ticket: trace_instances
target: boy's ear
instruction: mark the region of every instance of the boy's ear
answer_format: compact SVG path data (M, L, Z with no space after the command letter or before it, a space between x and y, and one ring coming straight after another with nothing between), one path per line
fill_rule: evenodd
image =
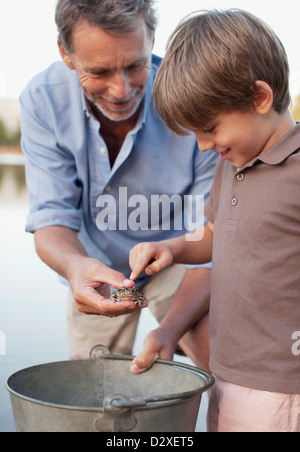
M255 108L256 112L262 115L268 114L272 108L273 107L274 97L272 88L265 82L263 81L256 81L255 86L255 102L254 100Z
M62 44L58 40L58 45L60 54L64 62L67 66L68 67L73 70L75 69L70 56L65 50Z

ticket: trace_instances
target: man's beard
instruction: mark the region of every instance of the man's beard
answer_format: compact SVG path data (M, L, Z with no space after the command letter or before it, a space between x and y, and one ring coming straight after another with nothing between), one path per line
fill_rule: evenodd
M144 98L145 90L141 90L137 95L137 93L131 98L120 101L116 100L118 99L111 100L103 98L105 100L113 104L119 104L127 102L136 97L136 103L130 110L126 110L123 112L117 109L113 114L113 109L109 110L101 105L101 104L97 102L97 99L93 98L86 93L85 94L86 97L99 112L108 119L114 122L118 122L125 121L131 118L138 110Z

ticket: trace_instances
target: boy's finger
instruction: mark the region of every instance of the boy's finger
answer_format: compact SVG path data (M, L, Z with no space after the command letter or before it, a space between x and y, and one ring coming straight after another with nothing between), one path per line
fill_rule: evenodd
M148 276L152 276L153 274L158 273L167 267L171 264L170 258L168 254L161 253L157 258L158 259L152 259L149 263L148 261L148 265L145 270L145 271Z
M149 263L149 259L144 255L134 255L136 256L131 256L130 261L130 265L132 272L130 278L133 281L137 279L140 274L141 273L145 271Z
M154 364L159 357L158 353L155 352L150 349L146 348L140 353L140 355L136 358L134 359L130 367L130 371L134 374L139 374L146 371L147 370Z

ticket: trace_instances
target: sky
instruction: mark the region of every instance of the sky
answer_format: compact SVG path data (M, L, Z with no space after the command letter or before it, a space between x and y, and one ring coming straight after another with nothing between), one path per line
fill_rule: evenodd
M0 0L0 96L18 98L22 90L34 75L48 67L52 63L60 59L57 47L57 32L54 20L54 15L56 0ZM157 31L154 52L160 56L164 56L165 46L168 38L181 19L191 12L201 9L216 9L239 8L249 11L268 22L275 31L284 44L289 58L291 70L291 88L293 96L300 93L300 58L299 54L300 32L299 22L300 12L300 0L294 0L276 1L254 0L156 0L160 18L159 26Z

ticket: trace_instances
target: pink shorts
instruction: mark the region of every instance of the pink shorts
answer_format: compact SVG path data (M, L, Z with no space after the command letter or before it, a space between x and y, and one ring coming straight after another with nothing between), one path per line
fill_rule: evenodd
M208 432L300 432L300 394L286 394L274 393L241 387L227 382L215 376L217 382L212 389L210 395L208 414Z

